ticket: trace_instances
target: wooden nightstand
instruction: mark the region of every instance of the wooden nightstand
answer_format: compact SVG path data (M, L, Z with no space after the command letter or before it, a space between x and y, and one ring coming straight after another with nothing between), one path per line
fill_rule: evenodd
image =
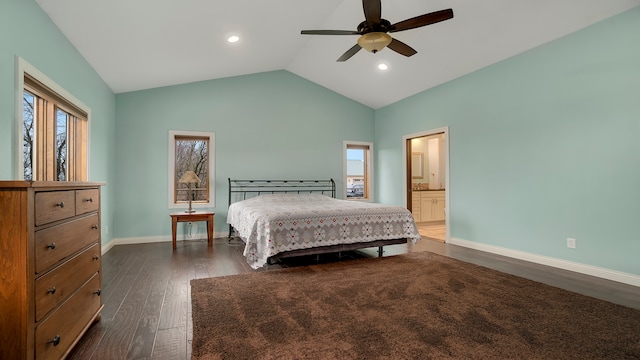
M208 246L213 246L214 212L204 212L196 211L198 212L188 213L184 212L180 213L174 213L170 214L172 221L172 242L173 250L177 249L176 248L176 240L177 222L188 222L207 221L207 228Z

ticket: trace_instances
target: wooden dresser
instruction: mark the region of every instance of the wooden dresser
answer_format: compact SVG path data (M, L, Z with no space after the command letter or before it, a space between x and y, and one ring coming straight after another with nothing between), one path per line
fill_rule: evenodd
M64 182L0 181L0 332L4 338L0 345L0 359L60 359L65 357L92 323L99 320L102 307L101 286L101 274L100 188L104 183Z

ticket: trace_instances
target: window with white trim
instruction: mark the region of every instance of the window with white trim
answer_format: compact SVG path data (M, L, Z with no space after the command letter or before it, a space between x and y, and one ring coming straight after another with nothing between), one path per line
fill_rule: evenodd
M169 190L168 195L170 208L186 207L190 194L192 198L192 208L205 207L209 208L215 206L215 178L214 174L215 164L215 134L210 132L178 131L170 130L169 135L169 182ZM192 185L191 192L188 184L183 184L179 181L186 171L193 171L200 180L199 184Z
M344 170L345 198L351 200L363 200L372 201L372 196L372 159L373 143L369 142L344 141Z
M22 178L26 180L49 181L87 181L88 165L88 115L82 108L58 93L30 74L24 72L22 99Z

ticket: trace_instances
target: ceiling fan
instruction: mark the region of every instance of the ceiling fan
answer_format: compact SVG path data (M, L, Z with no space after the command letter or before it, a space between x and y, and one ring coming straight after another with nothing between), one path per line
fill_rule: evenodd
M355 45L344 53L341 57L336 60L339 62L346 61L358 52L362 47L368 51L375 53L387 47L396 52L408 57L418 53L413 48L387 34L416 28L447 20L453 18L453 9L442 10L418 16L392 24L388 20L381 18L381 0L362 0L363 5L365 20L359 24L356 31L342 30L302 30L300 34L307 35L360 35L360 37Z

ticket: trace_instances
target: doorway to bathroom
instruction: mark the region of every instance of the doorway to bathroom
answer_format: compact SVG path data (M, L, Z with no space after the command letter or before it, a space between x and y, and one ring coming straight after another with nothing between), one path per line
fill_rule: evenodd
M445 127L407 135L403 137L404 143L403 149L405 156L405 182L406 206L412 213L420 233L424 237L443 242L447 242L449 232L448 219L449 189L448 185L449 181L448 127Z

